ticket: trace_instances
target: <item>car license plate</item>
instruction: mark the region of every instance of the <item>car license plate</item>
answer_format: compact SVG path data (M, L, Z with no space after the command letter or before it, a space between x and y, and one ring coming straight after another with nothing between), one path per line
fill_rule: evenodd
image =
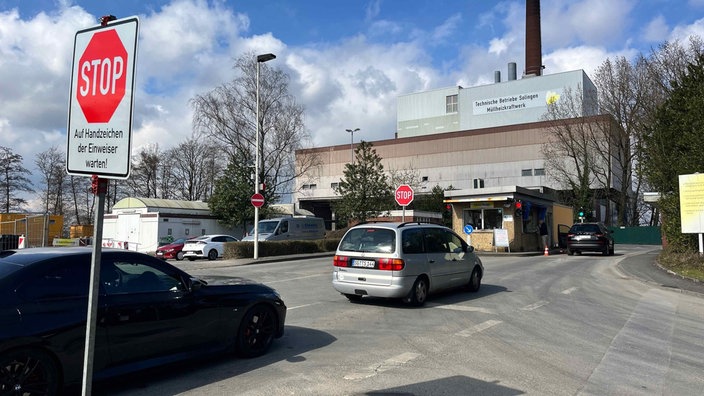
M592 237L589 235L579 235L578 237L577 235L575 239L580 241L583 240L590 240Z
M355 267L370 268L374 268L376 264L374 260L363 260L357 259L352 261L352 266Z

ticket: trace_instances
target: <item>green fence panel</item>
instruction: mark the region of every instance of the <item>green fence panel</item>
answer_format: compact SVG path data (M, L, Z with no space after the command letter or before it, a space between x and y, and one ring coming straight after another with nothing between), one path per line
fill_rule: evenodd
M608 227L612 233L616 244L632 244L655 245L662 245L662 240L660 227L656 226L644 226L642 227Z

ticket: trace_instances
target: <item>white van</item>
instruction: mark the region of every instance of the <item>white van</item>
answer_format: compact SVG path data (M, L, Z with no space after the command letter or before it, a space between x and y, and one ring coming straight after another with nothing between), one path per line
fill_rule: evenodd
M324 219L316 217L289 217L285 218L280 218L261 220L258 224L258 241L302 240L308 240L323 239L325 232ZM242 241L254 241L254 230L252 228L247 236L242 239Z

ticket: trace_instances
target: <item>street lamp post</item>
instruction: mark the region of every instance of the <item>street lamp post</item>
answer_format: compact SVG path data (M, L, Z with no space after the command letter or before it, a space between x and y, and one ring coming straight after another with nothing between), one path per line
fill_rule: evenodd
M351 150L351 163L354 164L354 157L353 140L354 132L356 132L360 130L359 128L355 128L354 130L350 129L347 129L345 130L351 134L351 146L350 144Z
M260 136L259 125L260 121L259 116L259 86L260 64L276 58L275 54L269 53L265 54L257 55L256 59L257 63L256 76L256 102L255 139L255 195L260 192L259 186L260 186L259 174L260 164L260 141L259 134ZM254 248L253 259L258 259L259 255L258 248L258 237L259 207L255 205L254 226Z

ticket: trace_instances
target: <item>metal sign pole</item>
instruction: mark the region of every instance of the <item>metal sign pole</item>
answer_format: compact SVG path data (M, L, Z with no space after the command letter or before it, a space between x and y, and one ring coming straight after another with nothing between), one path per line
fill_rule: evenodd
M88 311L86 329L83 372L83 380L82 395L87 396L91 394L96 321L98 309L98 305L100 270L102 246L103 222L105 197L107 189L107 179L101 179L95 175L93 177L93 192L98 196L98 203L95 215L93 245L88 306Z

